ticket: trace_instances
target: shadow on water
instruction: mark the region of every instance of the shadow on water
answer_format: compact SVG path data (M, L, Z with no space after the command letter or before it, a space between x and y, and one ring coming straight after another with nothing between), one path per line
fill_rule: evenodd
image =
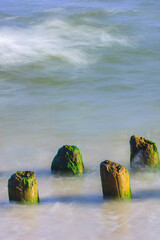
M85 196L77 195L70 195L68 196L54 196L53 198L53 196L45 198L40 199L40 203L44 204L48 203L46 204L51 204L59 202L59 203L63 203L67 204L71 203L82 204L87 204L85 205L92 204L98 204L98 205L104 202L104 200L102 196L100 195L83 195Z
M51 175L51 170L48 168L45 168L41 169L33 169L34 173L35 171L36 177L40 178L43 177L41 178L46 177L52 176Z
M99 205L104 203L107 202L109 203L115 201L114 199L104 199L102 195L70 195L68 196L52 196L40 199L40 203L45 204L53 204L58 202L67 204L72 203L88 205L90 204ZM132 200L139 200L144 199L142 200L153 199L160 199L160 188L158 191L158 189L156 190L144 190L132 193ZM128 202L127 200L126 202Z
M36 169L32 170L35 172L37 178L42 178L51 177L56 178L71 177L78 177L70 173L57 172L51 171L51 169L46 168L48 169L46 169Z
M2 178L9 178L13 173L14 175L14 171L1 171L0 174L0 178L4 179Z
M149 190L145 190L139 191L132 193L132 199L138 199L136 200L141 199L145 199L143 200L150 199L160 199L160 189L154 189L156 190L150 189Z
M103 203L104 201L103 197L100 195L86 195L82 196L78 195L70 195L68 196L52 196L44 198L40 198L40 204L51 204L60 203L67 204L74 203L84 205L94 204L99 205ZM32 206L32 204L25 204L18 202L13 202L15 201L9 202L9 200L7 201L0 201L0 208L17 206L21 206L25 205ZM34 203L33 206L35 206Z
M6 171L0 172L0 178L11 178L9 177L18 171L31 171L35 172L36 176L40 178L40 177L44 178L42 177L48 177L52 175L51 170L47 168L45 169L46 168L40 169L30 169L26 168L28 169L19 169L10 171Z
M104 199L102 195L91 194L89 195L85 194L87 195L77 195L59 196L52 196L44 198L40 198L40 204L53 204L58 203L69 204L73 203L83 205L100 205L107 202L109 203L118 201L110 199ZM158 190L145 190L134 192L132 195L132 200L137 200L158 199L156 200L160 199L160 189L156 189ZM17 204L16 202L12 202L12 203L8 201L0 201L0 208L13 206L13 205ZM132 203L132 201L128 201L131 203ZM123 200L122 202L125 203ZM127 200L126 203L128 202Z
M9 201L0 201L0 208L10 207L11 205Z
M85 169L83 174L81 175L72 175L74 174L67 172L69 173L65 172L65 173L60 171L56 172L55 171L51 171L51 169L49 168L45 168L41 169L35 169L31 170L34 171L37 177L37 178L50 177L58 178L65 177L71 177L75 178L80 177L84 177L89 175L93 175L97 173L97 171L88 169L87 168Z

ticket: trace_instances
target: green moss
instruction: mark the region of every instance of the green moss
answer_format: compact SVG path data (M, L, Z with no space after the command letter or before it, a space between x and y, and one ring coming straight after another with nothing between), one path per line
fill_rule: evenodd
M159 156L156 144L154 142L142 137L136 136L132 136L130 140L130 149L131 147L130 159L131 167L137 168L146 166L150 166L153 169L158 169L159 167ZM137 165L137 161L138 159L138 163Z
M10 179L8 181L8 187L9 199L12 201L17 201L31 203L38 203L39 201L38 191L37 182L34 172L28 171L17 171L16 173L12 175Z
M78 174L82 174L83 172L84 167L83 165L82 156L80 150L75 146L65 145L59 149L56 156L54 158L51 165L51 170L55 172L60 172L60 171L64 173L65 172L69 173L69 172L75 175Z
M29 171L17 171L16 173L11 176L11 181L10 179L11 183L13 180L14 182L16 178L17 180L17 181L21 182L25 188L30 188L30 190L33 185L33 181L34 173Z
M125 200L126 199L131 199L132 195L131 194L130 182L129 173L127 169L123 166L117 163L107 160L100 164L100 171L102 186L103 194L104 198L112 198Z
M154 152L153 151L152 156L149 156L148 159L148 165L152 167L150 168L157 169L159 168L159 161L156 160L160 158L159 157L158 151Z

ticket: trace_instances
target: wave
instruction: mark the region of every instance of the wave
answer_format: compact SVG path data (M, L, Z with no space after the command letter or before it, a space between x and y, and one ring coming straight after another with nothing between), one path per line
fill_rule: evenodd
M26 28L18 27L1 27L0 29L1 33L0 38L0 64L1 66L33 63L38 61L42 62L47 60L59 60L65 63L73 64L77 65L78 64L91 64L98 60L98 58L95 53L95 49L98 48L110 47L116 45L128 46L130 42L129 38L127 37L111 33L111 30L107 31L107 29L96 26L91 26L83 24L79 24L67 21L68 23L63 20L59 20L49 19L39 23Z

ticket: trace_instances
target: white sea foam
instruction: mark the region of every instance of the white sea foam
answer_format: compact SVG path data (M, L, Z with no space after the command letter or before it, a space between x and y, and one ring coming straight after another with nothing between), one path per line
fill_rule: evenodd
M1 27L0 32L0 64L3 66L9 65L30 63L38 61L43 61L49 58L57 58L63 61L67 62L71 64L90 64L96 61L96 54L93 59L94 49L97 47L109 47L113 45L113 44L124 45L124 46L129 45L129 39L121 35L115 36L109 33L104 29L100 29L96 27L83 25L77 26L73 24L67 23L61 20L57 20L49 19L51 20L44 21L37 25L32 26L27 28L21 28ZM92 52L91 54L90 49Z

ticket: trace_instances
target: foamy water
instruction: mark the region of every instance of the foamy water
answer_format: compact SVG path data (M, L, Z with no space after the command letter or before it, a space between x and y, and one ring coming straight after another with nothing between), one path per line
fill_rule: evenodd
M54 58L71 64L80 65L92 64L98 61L98 56L93 60L94 49L100 47L100 48L111 47L115 45L126 46L131 45L129 38L120 34L116 34L112 33L112 29L110 27L96 28L92 22L87 26L85 22L77 26L76 25L73 20L67 23L66 21L57 19L53 19L51 18L40 21L40 23L32 25L24 29L23 27L1 27L0 46L1 57L0 64L5 67L10 65L34 63L40 61L48 60Z
M157 146L160 152L160 133L159 124L160 120L159 69L159 18L160 3L153 1L92 1L39 1L1 0L0 5L0 156L1 161L0 180L0 209L1 213L0 228L0 239L15 240L32 238L36 240L65 239L83 239L102 240L107 238L120 240L159 239L159 224L160 172L132 172L129 163L130 156L129 139L133 134L142 136L156 142ZM132 202L103 201L99 169L99 164L106 159L110 159L122 164L128 168L130 172L132 195ZM28 206L8 203L7 180L16 170L30 170L35 171L37 178L41 203L37 206ZM57 151L63 144L70 144L78 146L82 153L86 173L81 177L64 177L52 175L50 170L51 162Z

